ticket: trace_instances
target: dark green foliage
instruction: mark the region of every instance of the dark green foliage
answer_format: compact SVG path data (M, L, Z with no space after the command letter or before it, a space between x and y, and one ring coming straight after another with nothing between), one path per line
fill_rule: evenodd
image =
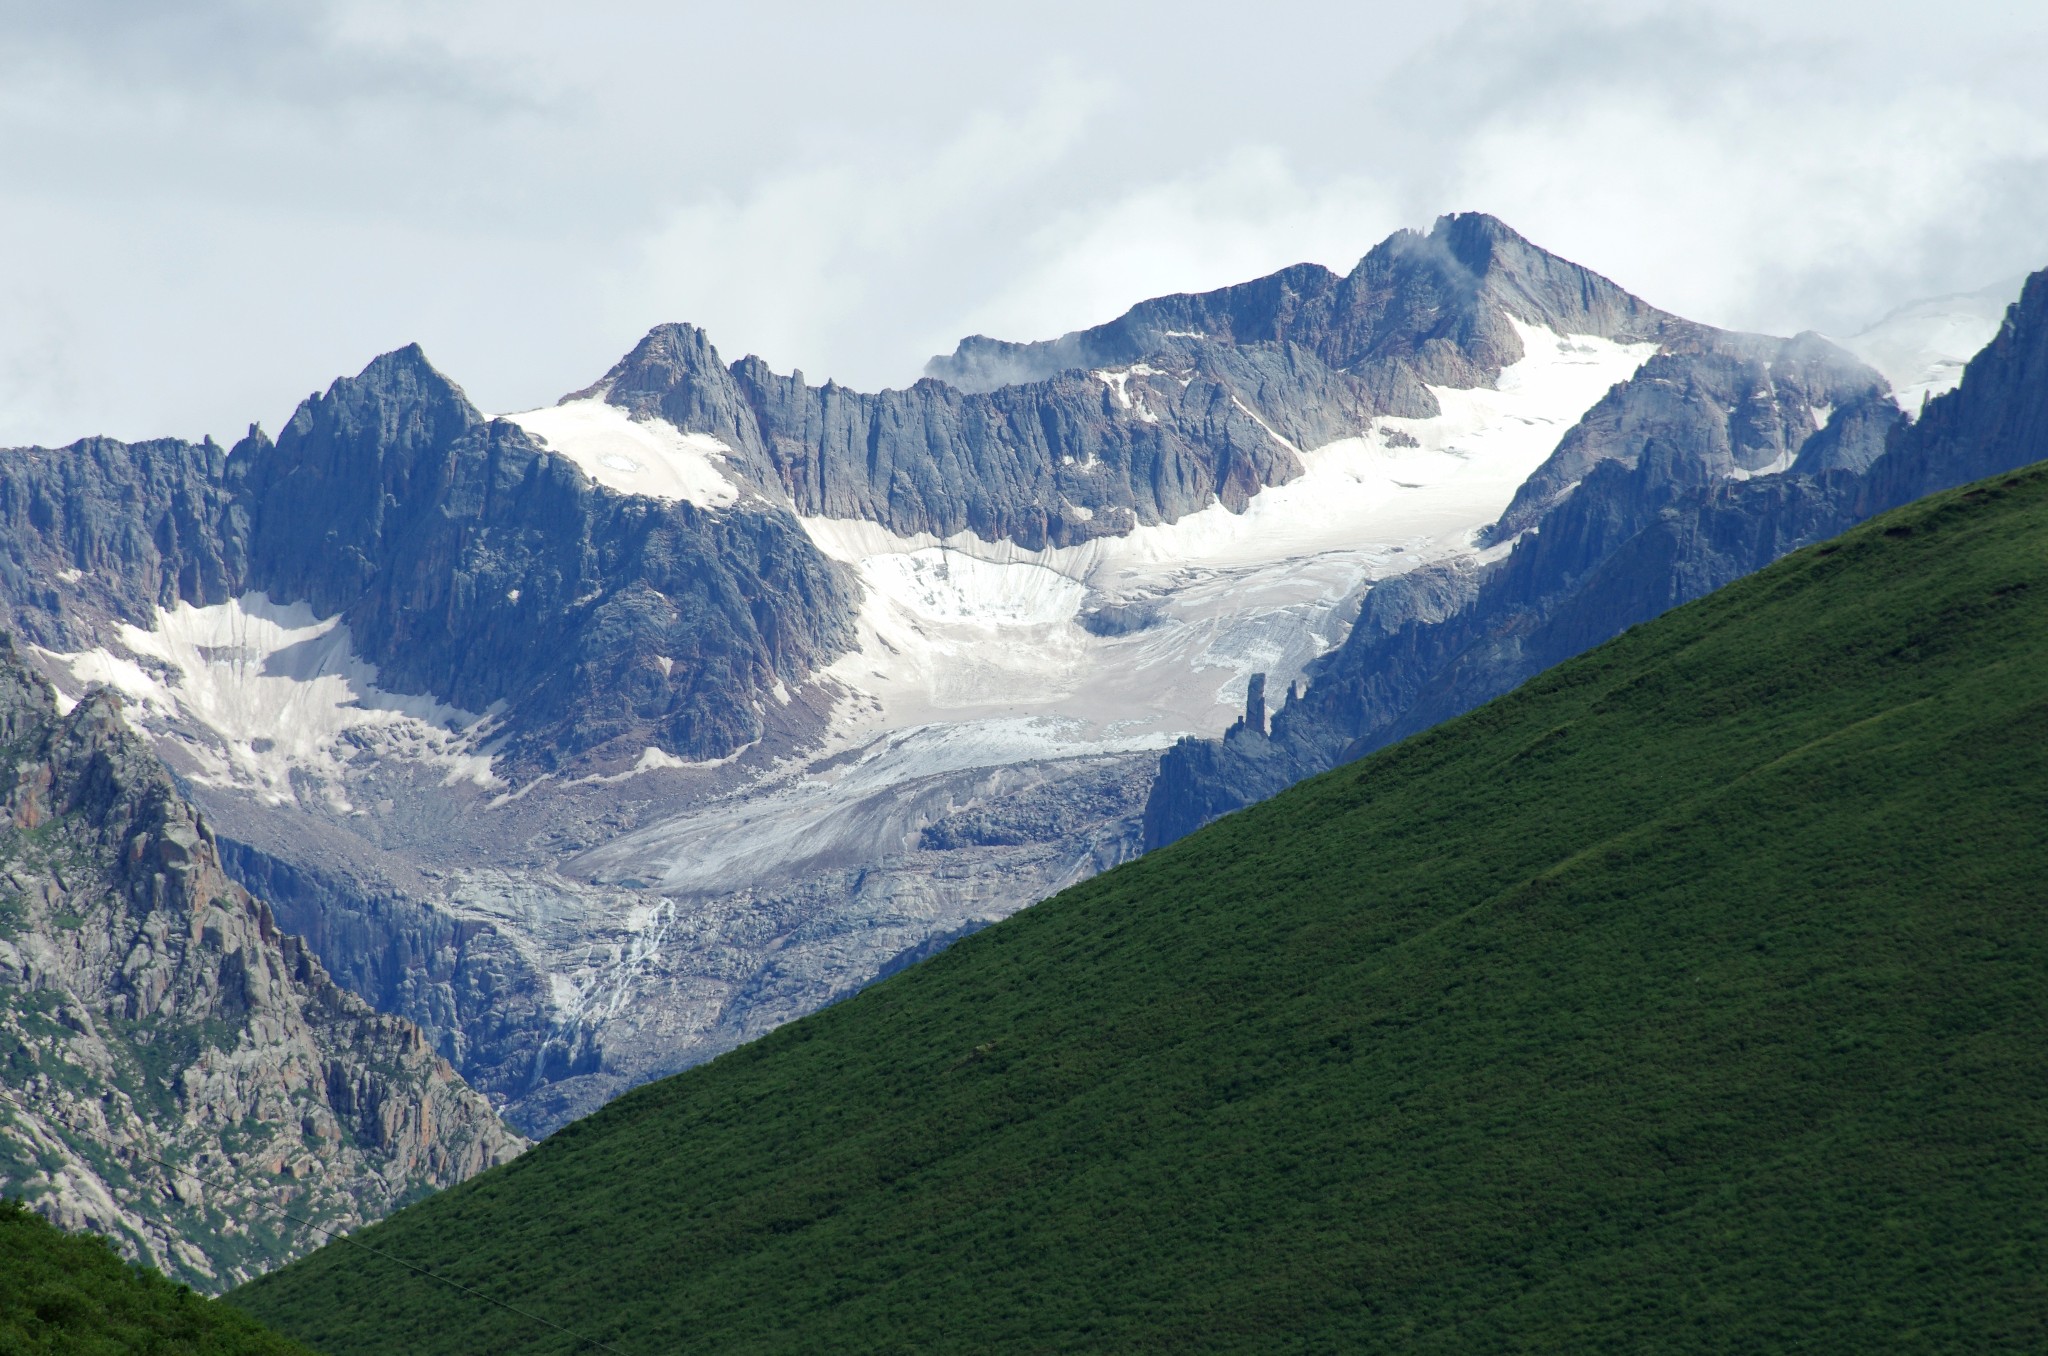
M363 1240L631 1352L1002 1351L1967 1351L2048 1350L2048 472L2035 471L1920 502L1634 631L1463 718L1306 784L961 942L932 960L706 1066L632 1093L514 1162L364 1232ZM332 1246L236 1293L236 1302L333 1352L573 1351L571 1340L345 1247Z
M0 1351L10 1356L38 1354L141 1356L306 1356L306 1349L265 1329L247 1316L222 1303L205 1299L151 1270L125 1263L102 1239L64 1234L13 1200L0 1200Z

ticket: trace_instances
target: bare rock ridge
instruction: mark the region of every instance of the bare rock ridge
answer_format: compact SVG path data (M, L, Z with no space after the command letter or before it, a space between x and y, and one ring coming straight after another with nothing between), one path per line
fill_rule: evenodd
M1301 264L1255 281L1207 293L1174 295L1142 302L1115 321L1049 341L1019 344L975 336L927 365L926 374L970 391L1043 378L1061 370L1129 364L1181 341L1221 345L1277 344L1303 350L1324 366L1363 380L1379 413L1425 418L1438 410L1425 384L1466 387L1487 384L1523 352L1509 318L1567 333L1674 344L1707 330L1648 305L1597 273L1543 251L1490 215L1467 213L1441 217L1427 234L1401 230L1370 251L1348 275L1340 276L1319 265Z
M97 691L61 716L51 689L22 665L10 639L0 635L0 780L7 818L0 826L0 1056L10 1100L0 1106L0 1186L64 1225L109 1234L128 1252L204 1290L222 1290L324 1241L280 1210L329 1228L350 1228L515 1155L524 1144L433 1050L413 1023L379 1013L333 983L302 941L278 930L268 909L224 873L211 827L179 794L148 746L123 722L112 696Z
M1376 248L1346 278L1306 264L1236 287L1145 302L1111 324L1035 345L971 339L910 388L869 395L776 374L753 356L726 367L702 332L685 325L658 328L586 394L719 438L739 450L757 480L778 487L801 513L876 521L901 534L970 532L1032 548L1067 545L1177 518L1218 501L1237 511L1260 489L1299 475L1298 451L1360 432L1377 416L1427 417L1439 411L1427 385L1486 386L1523 353L1514 322L1615 339L1684 343L1709 332L1650 307L1595 273L1543 252L1489 216L1444 217L1427 236L1403 231Z
M67 652L99 643L116 622L150 627L155 607L216 603L251 590L343 619L383 688L493 717L501 766L514 776L631 762L649 747L683 759L720 759L763 738L777 714L764 698L797 687L851 644L856 587L807 537L794 515L866 519L900 534L969 532L1029 548L1067 545L1177 518L1217 502L1240 511L1260 489L1298 476L1300 450L1363 431L1376 416L1434 414L1429 385L1483 386L1522 354L1516 323L1687 348L1739 341L1651 308L1598 275L1540 250L1491 217L1470 213L1388 239L1345 277L1305 265L1236 288L1146 302L1112 324L1043 345L1013 346L1029 383L977 390L967 358L937 366L948 378L869 395L774 373L752 356L726 367L701 330L659 326L586 394L721 440L754 493L718 509L611 494L510 422L488 420L413 346L388 354L304 402L274 443L255 428L227 454L211 443L86 441L63 450L21 449L0 460L0 621L34 644Z
M1282 704L1267 735L1241 728L1218 740L1184 740L1165 755L1146 808L1146 846L1171 842L1216 817L1461 713L1628 628L1890 507L2048 456L2048 272L2032 277L1991 345L1970 362L1959 388L1928 403L1917 422L1907 420L1863 370L1811 336L1783 342L1770 354L1742 336L1656 357L1594 408L1523 488L1491 535L1514 550L1495 565L1419 571L1373 590L1346 642L1319 662L1304 693Z

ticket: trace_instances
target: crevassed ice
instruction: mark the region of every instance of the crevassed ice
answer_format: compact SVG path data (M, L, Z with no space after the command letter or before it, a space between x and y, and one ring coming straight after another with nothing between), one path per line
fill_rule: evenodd
M737 502L738 489L724 468L731 449L710 434L685 433L660 418L636 419L600 398L592 397L534 410L502 416L541 440L550 450L573 461L596 482L622 493L713 508Z
M446 781L496 785L489 758L472 747L480 717L425 697L390 694L376 686L377 668L355 656L348 630L338 618L318 619L304 602L281 606L257 592L217 605L157 609L153 629L123 623L116 633L121 648L44 655L69 672L76 687L98 681L124 695L131 724L174 738L194 763L197 781L248 788L272 804L292 803L299 796L293 772L309 773L330 806L348 812L340 747L343 735L368 736L383 752L446 766Z

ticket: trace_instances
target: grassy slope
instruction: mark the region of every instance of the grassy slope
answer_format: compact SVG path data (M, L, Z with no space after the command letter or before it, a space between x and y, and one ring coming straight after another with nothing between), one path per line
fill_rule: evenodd
M263 1329L245 1315L220 1302L207 1300L152 1271L128 1265L99 1238L67 1235L13 1201L0 1201L0 1353L84 1356L145 1353L149 1356L308 1356L304 1348Z
M631 1094L516 1161L366 1231L365 1239L635 1352L1078 1350L1955 1350L2048 1348L2048 472L2034 471L1896 512L1631 633L1440 729L1314 781L1036 907L871 990L698 1069ZM332 1246L235 1294L251 1310L336 1354L381 1351L569 1351L568 1340Z

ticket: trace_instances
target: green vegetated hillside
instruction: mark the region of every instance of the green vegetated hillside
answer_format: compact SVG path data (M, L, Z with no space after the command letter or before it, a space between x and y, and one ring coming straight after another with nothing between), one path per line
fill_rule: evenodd
M695 1070L626 1096L517 1160L363 1232L365 1242L630 1352L1568 1350L1835 1351L2048 1349L2048 474L2038 469L1916 503L1632 632L1439 729L1313 781L1023 913L876 987ZM573 1351L573 1340L350 1249L331 1247L234 1293L249 1310L331 1353Z
M16 1201L0 1200L0 1351L10 1356L136 1356L311 1356L303 1346L280 1337L226 1304L206 1299L155 1272L123 1261L102 1238L65 1234Z

